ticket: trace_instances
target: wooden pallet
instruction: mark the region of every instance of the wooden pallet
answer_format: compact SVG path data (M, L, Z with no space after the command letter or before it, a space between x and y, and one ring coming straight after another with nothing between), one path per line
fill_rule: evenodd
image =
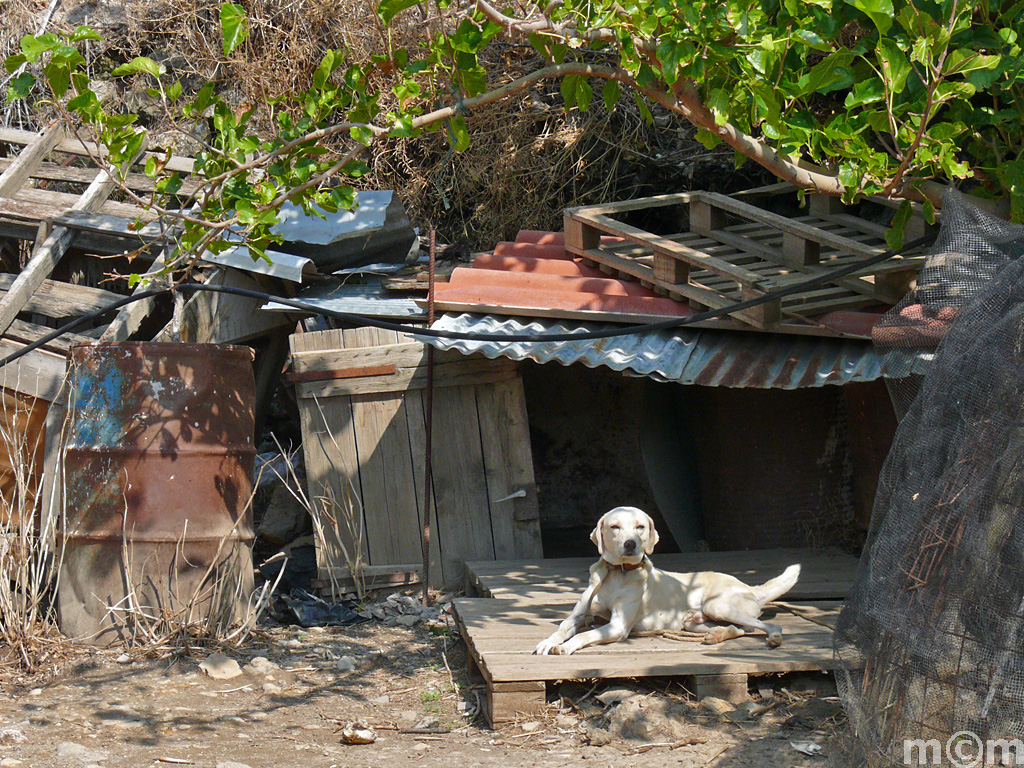
M705 192L692 192L565 210L565 249L608 272L632 277L662 293L698 307L724 308L816 276L825 276L840 267L886 252L885 227L849 214L832 198L812 197L809 215L791 219L723 195ZM813 316L831 311L897 303L908 288L924 260L920 251L898 256L828 283L731 314L749 325L765 330L775 327L785 315ZM690 229L662 237L613 218L630 212L682 208ZM601 245L601 235L614 235L626 241L617 245ZM679 211L666 210L666 217L681 217Z
M631 638L621 643L588 647L570 656L535 656L532 652L538 642L548 636L565 617L585 584L591 559L575 558L549 561L467 563L468 582L487 597L457 599L453 604L456 623L467 644L471 669L481 675L487 687L487 719L494 724L537 714L545 705L546 683L556 680L664 676L688 676L697 696L713 695L735 701L746 697L748 675L803 671L832 669L832 636L828 628L780 608L771 607L764 614L783 627L786 640L780 648L770 650L761 636L744 637L714 646L657 637ZM794 561L803 564L801 580L785 598L787 605L797 604L801 613L832 624L852 583L857 561L851 556L805 550L776 550L759 552L726 552L660 556L655 559L659 567L675 570L716 570L733 574L749 583L762 583Z

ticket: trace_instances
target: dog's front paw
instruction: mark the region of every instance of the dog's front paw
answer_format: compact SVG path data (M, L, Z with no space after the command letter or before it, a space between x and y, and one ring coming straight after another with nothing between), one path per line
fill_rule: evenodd
M773 648L777 647L781 645L783 641L783 635L780 633L770 633L767 638L767 643L769 647Z
M537 644L534 653L536 655L542 655L557 654L561 653L558 649L561 647L559 641L554 641L549 638Z
M572 654L574 649L567 646L567 644L561 644L555 646L551 649L550 653L554 655L568 655Z

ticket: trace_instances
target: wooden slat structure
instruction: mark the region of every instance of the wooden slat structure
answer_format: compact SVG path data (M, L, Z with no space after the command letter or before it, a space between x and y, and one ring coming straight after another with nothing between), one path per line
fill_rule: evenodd
M837 268L886 252L885 227L852 215L830 198L813 198L807 215L790 219L738 199L710 192L690 192L565 210L565 250L610 273L630 277L664 294L700 308L724 308L816 276L827 276ZM895 303L901 298L924 260L921 252L899 255L843 278L732 314L751 327L776 330L784 315L812 316L832 311ZM662 236L622 221L629 214L657 214L671 228L671 222L679 222L678 231ZM613 245L601 244L602 234L624 238L625 242Z
M710 646L694 641L652 637L630 638L623 642L585 648L570 656L535 656L532 649L563 620L585 586L591 558L513 562L472 562L467 565L468 586L483 597L458 599L454 603L455 619L469 650L472 665L482 674L488 690L488 721L493 724L536 714L545 706L545 683L554 680L664 676L688 676L698 696L745 697L748 675L832 669L832 630L818 622L832 625L853 582L858 559L848 555L810 550L783 549L762 551L695 553L654 556L659 568L681 571L713 570L732 574L753 585L764 582L795 561L802 564L801 580L782 600L796 611L771 605L763 615L783 627L785 640L781 648L767 648L764 637L750 636Z
M353 567L356 556L364 566L394 566L397 572L420 560L426 441L424 389L427 379L425 345L395 332L369 328L358 328L291 335L292 373L299 401L309 497L335 517L337 525L328 526L317 550L321 581L326 583L333 568ZM436 352L434 368L431 539L431 581L435 587L462 585L464 561L540 557L539 519L522 384L513 361Z

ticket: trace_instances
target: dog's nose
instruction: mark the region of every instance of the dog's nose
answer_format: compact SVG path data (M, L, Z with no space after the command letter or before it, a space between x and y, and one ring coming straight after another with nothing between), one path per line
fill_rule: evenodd
M630 539L625 541L623 547L625 552L630 553L635 552L637 545L635 540Z

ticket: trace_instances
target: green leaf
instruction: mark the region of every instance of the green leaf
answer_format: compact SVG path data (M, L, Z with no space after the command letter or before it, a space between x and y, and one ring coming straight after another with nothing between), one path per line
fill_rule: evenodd
M944 69L944 75L962 74L976 70L989 70L997 68L1003 57L999 55L983 55L974 51L959 49L953 51L947 58Z
M363 161L354 160L344 166L343 171L348 175L354 178L358 178L371 172L371 169Z
M822 94L852 85L856 79L850 67L853 56L848 50L840 50L827 57L814 66L807 74L800 78L800 94L807 95L816 93Z
M478 65L471 68L465 69L461 71L462 83L467 96L474 96L483 93L487 90L487 72L483 66Z
M222 48L225 56L229 55L248 38L249 30L248 19L242 6L234 3L225 3L220 10L220 17L222 29Z
M891 91L897 94L902 93L906 85L907 79L912 70L910 62L894 40L890 38L884 38L879 41L876 50L876 55L880 63L883 74Z
M880 78L874 77L870 79L858 81L847 95L843 105L848 109L853 109L882 101L885 95L884 86Z
M453 149L457 152L461 152L468 148L470 144L470 139L467 126L464 117L457 115L449 121L448 139Z
M589 83L585 77L579 77L577 83L575 100L579 109L584 112L588 110L593 98L593 92Z
M714 117L716 124L720 126L725 125L729 120L729 94L725 89L717 88L711 91L706 100L706 105L711 111Z
M23 53L29 63L35 63L46 52L53 50L60 45L59 39L52 32L41 36L27 35L21 38L20 44Z
M894 10L892 0L849 0L851 4L870 18L881 35L885 35L891 27L893 22Z
M136 57L131 61L118 67L110 73L114 76L124 76L139 73L149 74L157 79L166 73L166 68L147 57Z
M912 207L910 201L904 200L894 215L885 236L886 241L891 249L897 251L903 247L906 226L912 215Z
M75 43L91 40L98 41L102 41L103 37L97 32L90 27L85 25L81 25L76 28L69 39L70 42Z
M377 9L378 14L385 24L390 24L391 20L400 12L419 4L420 0L382 0Z
M355 126L350 129L350 136L356 141L365 146L370 146L374 137L374 133L368 126Z
M16 54L6 58L4 63L6 71L10 74L12 74L23 65L29 61L24 54Z
M560 90L566 110L571 109L576 104L577 86L577 81L581 78L577 75L571 74L562 78L560 85Z
M12 80L7 93L7 102L9 103L19 99L27 99L35 83L35 78L31 73L25 72Z
M603 84L602 95L606 110L611 112L621 96L621 88L617 80L608 80Z

